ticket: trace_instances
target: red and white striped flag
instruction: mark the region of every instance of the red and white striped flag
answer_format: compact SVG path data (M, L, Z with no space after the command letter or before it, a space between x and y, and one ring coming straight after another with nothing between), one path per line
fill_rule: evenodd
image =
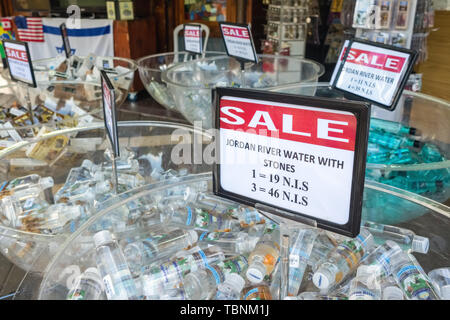
M21 41L34 42L44 42L44 38L43 25L42 18L28 17L15 17L15 23L18 29L18 36Z

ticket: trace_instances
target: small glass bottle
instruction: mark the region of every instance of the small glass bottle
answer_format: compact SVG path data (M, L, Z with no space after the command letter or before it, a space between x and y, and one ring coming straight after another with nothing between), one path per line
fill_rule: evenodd
M126 245L123 251L131 270L134 276L140 274L141 269L156 259L162 256L166 256L176 251L189 247L197 242L198 236L194 230L188 230L176 229L162 234L154 234L144 239L132 242Z
M249 267L246 273L247 279L253 283L259 283L263 281L265 276L270 276L272 272L279 259L280 249L279 244L273 240L273 238L270 234L266 234L259 240L254 249L249 256Z
M418 236L411 230L395 226L387 225L379 223L368 221L363 221L360 225L370 231L374 237L375 243L380 244L384 243L387 240L391 240L396 242L404 250L408 250L412 252L416 252L424 254L428 253L429 247L429 239L426 237Z
M242 296L242 300L272 300L272 296L270 290L270 289L267 285L262 283L263 284L253 285L243 288L241 296Z
M254 249L256 245L260 238L256 236L251 236L246 232L204 232L200 234L199 239L200 242L204 242L216 245L222 248L224 251L232 253L246 254L250 253Z
M122 251L116 241L112 239L111 233L107 230L103 230L94 235L94 239L96 250L96 258L97 266L104 282L105 290L108 300L133 300L138 298L137 289L134 282Z
M390 262L392 266L392 273L398 285L403 291L407 299L416 300L440 300L431 281L425 273L417 261L414 256L413 256L402 251L397 253L390 258Z
M325 261L319 265L313 276L313 282L316 287L320 289L326 289L335 284L339 284L350 272L356 268L359 263L373 245L373 237L371 233L365 229L361 229L360 233L356 238L347 240L342 242L334 249L329 253Z
M214 215L209 212L205 210L200 208L196 208L192 206L186 206L188 207L178 208L174 210L171 216L171 222L175 223L179 223L189 227L197 228L199 229L217 232L221 232L240 231L240 225L237 220L231 219L226 216Z
M97 268L90 268L86 269L84 273L79 276L73 289L69 293L66 300L99 300L103 297L104 288L101 276Z
M348 294L349 300L381 300L381 288L379 279L376 275L378 271L372 270L378 268L378 266L369 266L363 265L358 267L356 275L350 282L349 295Z
M216 296L216 300L239 300L243 289L245 285L245 279L236 273L234 273L225 275L225 281L218 285Z
M430 279L439 293L440 298L443 300L450 300L450 267L447 267L443 268L435 269L429 272L428 275Z
M416 128L405 126L398 122L396 122L385 120L375 118L371 118L370 121L370 129L373 130L381 130L385 132L394 133L392 134L409 135L416 135L418 132Z
M317 231L310 229L302 229L295 233L295 235L292 239L292 245L290 246L289 263L289 283L287 292L289 296L295 296L298 294L307 265L307 262L309 258L313 248L315 240L317 236Z

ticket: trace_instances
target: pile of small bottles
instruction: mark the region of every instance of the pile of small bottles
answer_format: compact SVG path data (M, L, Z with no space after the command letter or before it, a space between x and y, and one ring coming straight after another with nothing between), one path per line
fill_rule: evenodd
M109 151L104 152L108 161L96 165L86 158L79 167L71 168L64 184L58 188L54 184L53 177L41 177L37 174L16 178L3 183L0 187L0 223L6 226L33 233L54 235L66 232L72 232L88 218L95 207L97 211L103 202L117 194L121 194L129 190L143 186L148 183L153 183L164 180L174 180L188 173L184 170L168 170L164 171L161 166L162 155L145 154L137 159L135 153L124 148L121 151L121 157L116 160L117 178L118 183L117 192L114 190L112 164ZM141 174L144 164L150 171L146 180Z
M119 231L102 230L94 233L91 239L91 264L85 262L83 271L71 285L67 285L67 299L75 300L108 299L112 300L133 299L170 300L175 299L192 300L264 300L275 299L324 300L329 299L346 300L415 299L423 300L450 299L449 268L436 269L426 275L411 252L427 254L429 247L428 238L419 236L410 230L366 221L362 222L360 234L353 239L300 224L286 226L277 224L255 209L228 202L200 191L193 200L186 197L162 201L155 205L145 224L134 227L129 226ZM280 245L280 237L289 234L288 254L284 254ZM282 261L288 261L288 271L282 279L281 265L286 266Z
M92 53L85 57L81 57L74 55L67 59L64 55L60 55L51 60L47 65L44 72L40 72L41 66L35 66L35 71L38 82L68 81L94 83L98 85L98 90L92 93L97 97L101 97L101 90L100 83L101 75L100 71L105 71L108 75L112 83L117 90L116 94L127 94L133 78L133 70L123 65L127 64L123 61L115 62L113 57L99 57ZM81 83L79 87L73 86L74 90L81 91L77 94L82 94L83 85Z
M380 119L372 118L370 122L370 132L368 141L367 162L371 164L401 165L434 163L448 160L440 149L435 145L429 142L422 141L419 131L415 128L404 126L400 123ZM444 192L449 187L450 179L450 168L443 168L432 170L416 170L400 171L392 170L388 171L372 169L367 170L366 177L377 180L382 183L427 196Z
M61 129L69 127L74 127L81 123L91 123L95 118L89 114L85 109L89 110L89 107L78 101L70 100L64 100L62 105L58 107L52 104L48 98L44 100L37 98L31 112L28 108L22 105L14 95L2 94L0 97L0 148L2 149L10 146L25 139L35 137L39 130L36 125L40 124L50 126L54 129Z

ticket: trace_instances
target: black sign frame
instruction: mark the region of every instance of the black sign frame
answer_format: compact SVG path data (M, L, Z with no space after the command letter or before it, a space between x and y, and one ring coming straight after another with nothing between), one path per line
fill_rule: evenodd
M72 56L70 43L69 38L67 32L67 28L65 23L62 23L60 26L60 30L62 38L64 50L66 55L67 60L68 59Z
M102 94L103 112L105 129L106 131L112 146L115 158L120 156L119 147L119 141L117 121L116 114L116 110L115 89L105 71L101 69L101 80ZM106 113L105 108L106 108L104 98L105 100L105 92L104 87L105 83L110 93L112 124L113 127L109 128L107 121ZM111 129L114 132L110 132Z
M254 42L250 26L246 24L233 23L229 22L219 22L219 27L222 37L225 48L227 55L236 59L242 63L250 62L254 63L258 63L258 57L256 51ZM238 56L231 55L228 50L228 49L223 32L222 27L222 25L227 25L246 28L249 33L250 39L251 44L254 57L254 60L246 59L242 57Z
M184 41L185 51L192 54L199 54L199 55L203 54L203 43L202 30L201 25L193 24L184 24L183 29ZM199 30L200 38L199 36L200 47L199 45L200 51L201 52L197 52L189 50L186 47L186 38L185 36L186 26L189 26L198 28Z
M293 220L299 222L303 222L307 219L311 219L316 221L317 227L351 237L355 237L359 234L361 221L363 196L365 173L369 129L370 113L370 104L366 102L348 101L326 98L322 98L290 94L267 92L251 89L229 88L217 88L213 91L215 107L214 112L214 128L220 132L220 102L223 96L227 96L250 99L313 107L328 110L337 110L350 112L354 115L357 121L355 140L354 162L353 167L349 219L345 225L341 225L287 209L279 206L274 206L269 203L249 198L223 189L220 183L221 179L220 150L220 139L216 139L216 159L218 159L213 168L213 188L214 194L224 198L233 200L253 207L258 203L278 209L282 210L282 212L271 212L284 218ZM289 215L283 213L283 211L289 213Z
M37 86L36 80L35 77L33 65L29 48L27 42L18 41L16 40L6 39L2 39L2 44L5 51L6 62L8 67L11 79L16 82L20 82L26 84L31 87L36 88ZM27 54L28 59L28 63L30 70L32 78L32 83L31 83L15 78L11 70L8 56L6 52L6 48L5 43L9 43L7 42L26 46L25 47L25 50Z
M338 59L339 68L337 73L332 84L331 83L332 88L344 93L345 93L345 98L352 100L359 101L366 101L371 103L384 109L391 111L395 110L395 109L410 75L412 71L415 62L419 54L414 50L383 44L371 41L353 38L349 40L347 48L344 53L344 56L340 64ZM366 98L345 90L340 88L336 87L337 82L341 74L348 55L351 47L353 43L359 43L381 48L399 52L409 54L410 57L406 71L399 82L393 99L391 105L384 105L377 101Z

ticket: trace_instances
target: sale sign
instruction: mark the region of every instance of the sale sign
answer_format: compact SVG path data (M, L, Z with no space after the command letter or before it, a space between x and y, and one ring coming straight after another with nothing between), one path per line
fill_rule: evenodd
M333 86L338 89L359 97L382 106L390 110L394 109L410 73L414 62L416 58L416 54L412 51L360 40L353 40L345 44L340 56L340 63L338 63L333 76Z
M271 206L304 217L316 220L320 227L355 237L359 233L367 142L369 114L369 104L360 102L346 102L334 100L266 93L260 91L224 88L217 88L217 111L216 126L219 130L218 152L220 160L215 169L215 192L219 195L250 205L258 203Z
M117 127L117 123L115 101L115 97L114 88L111 83L110 80L105 71L101 70L101 80L103 100L104 121L106 130L113 149L114 154L117 158L119 155L119 143Z
M186 24L185 26L184 24L184 37L185 51L197 54L201 54L203 50L202 46L202 39L201 26L199 25Z
M224 41L226 49L228 55L236 58L242 61L257 62L258 60L255 49L250 29L247 25L243 25L228 23L220 23L220 27L221 31Z
M3 39L3 44L5 51L8 66L12 80L22 82L27 84L33 87L36 87L35 77L27 43Z

